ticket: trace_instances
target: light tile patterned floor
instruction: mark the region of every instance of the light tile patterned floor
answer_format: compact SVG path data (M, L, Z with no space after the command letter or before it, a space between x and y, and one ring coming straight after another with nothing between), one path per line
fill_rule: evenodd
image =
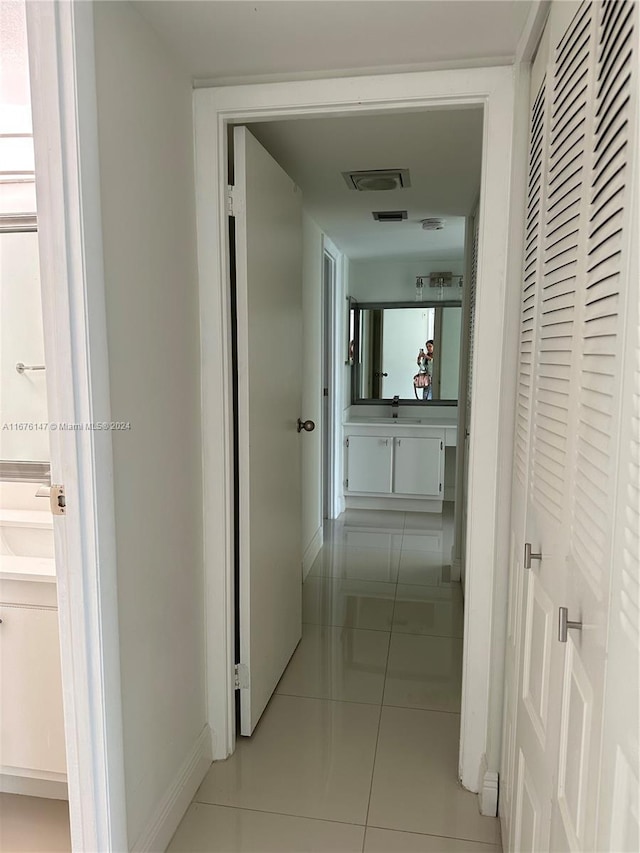
M463 615L461 586L450 581L449 563L452 540L452 505L445 505L444 515L350 511L325 527L324 545L303 587L303 637L253 737L239 740L236 752L227 762L214 763L170 845L170 853L328 853L332 851L376 853L497 853L500 849L498 820L479 815L477 797L463 790L457 780Z
M463 790L457 781L463 614L461 587L450 580L449 562L452 540L452 505L445 505L444 515L350 511L326 527L323 547L303 588L303 637L252 738L239 738L234 756L212 766L171 843L169 853L487 853L500 853L499 821L479 815L477 797ZM0 850L5 853L69 851L67 803L0 794Z

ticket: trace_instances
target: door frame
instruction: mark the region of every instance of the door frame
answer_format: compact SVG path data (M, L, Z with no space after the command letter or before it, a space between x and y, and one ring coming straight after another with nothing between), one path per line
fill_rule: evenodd
M477 313L476 362L483 367L473 373L473 397L477 402L472 412L468 493L468 565L464 644L460 766L462 785L475 792L485 784L480 773L498 772L499 750L491 741L502 704L501 686L493 683L492 666L504 656L504 625L506 618L506 556L508 552L504 516L508 515L509 495L505 492L503 470L511 459L514 389L509 377L515 354L508 326L515 289L507 286L512 260L509 242L513 217L522 214L511 203L515 81L514 66L352 77L197 89L194 93L197 222L201 321L203 435L208 437L203 451L208 711L216 760L230 755L235 747L233 632L233 458L230 353L229 258L226 220L227 202L227 125L231 123L325 116L386 114L469 105L484 107Z
M26 7L35 149L39 248L49 422L83 424L111 421L102 243L92 3L28 3ZM110 431L50 431L51 482L65 485L67 515L54 517L54 532L71 840L73 850L128 850L122 724L112 444Z
M328 284L324 279L324 263L323 267L323 308L322 313L323 323L322 334L323 358L327 359L328 381L328 419L326 445L323 433L323 491L325 478L324 469L327 468L327 495L323 495L323 513L325 500L328 508L328 519L336 518L342 510L338 485L342 480L338 467L338 449L341 445L341 412L340 401L343 396L343 384L341 380L341 343L345 337L341 333L341 322L345 322L339 315L340 308L344 305L343 296L342 253L327 236L323 234L323 262L326 254L332 262L332 280ZM331 325L327 330L324 322L326 317L330 317ZM326 446L327 458L324 457Z

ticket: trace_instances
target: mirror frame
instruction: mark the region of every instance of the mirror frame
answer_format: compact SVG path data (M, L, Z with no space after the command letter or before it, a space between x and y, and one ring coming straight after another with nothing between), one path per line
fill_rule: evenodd
M394 401L390 398L361 398L356 396L357 390L360 386L360 373L361 365L358 358L360 351L360 312L364 310L377 310L387 308L395 309L423 307L428 308L438 308L451 307L462 308L462 300L432 300L384 302L358 302L354 297L347 297L348 306L347 329L350 330L351 311L355 311L353 357L348 363L351 365L351 392L350 396L352 405L390 405ZM421 400L406 398L400 398L400 404L424 407L429 406L458 406L458 399L438 400Z

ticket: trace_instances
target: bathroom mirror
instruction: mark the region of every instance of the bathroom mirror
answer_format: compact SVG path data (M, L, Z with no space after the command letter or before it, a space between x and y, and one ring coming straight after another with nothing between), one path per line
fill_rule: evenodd
M391 402L396 395L402 403L452 405L458 401L462 312L460 302L356 303L352 302L349 309L353 320L352 404L386 401ZM414 377L421 369L429 374L427 387L414 387ZM427 354L431 347L426 346L426 341L433 341L432 356L419 366L417 359L421 349Z

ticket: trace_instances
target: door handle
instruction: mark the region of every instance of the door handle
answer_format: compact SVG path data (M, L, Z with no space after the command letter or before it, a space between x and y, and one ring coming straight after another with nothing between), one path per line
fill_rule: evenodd
M303 421L298 417L297 424L297 432L299 433L303 430L307 432L311 432L315 429L315 425L314 421L310 420Z
M558 641L562 643L567 643L567 635L568 629L582 630L582 622L568 620L568 608L564 607L559 607L558 632Z
M531 569L531 560L542 560L542 553L532 553L532 548L531 543L526 542L524 545L524 569Z

